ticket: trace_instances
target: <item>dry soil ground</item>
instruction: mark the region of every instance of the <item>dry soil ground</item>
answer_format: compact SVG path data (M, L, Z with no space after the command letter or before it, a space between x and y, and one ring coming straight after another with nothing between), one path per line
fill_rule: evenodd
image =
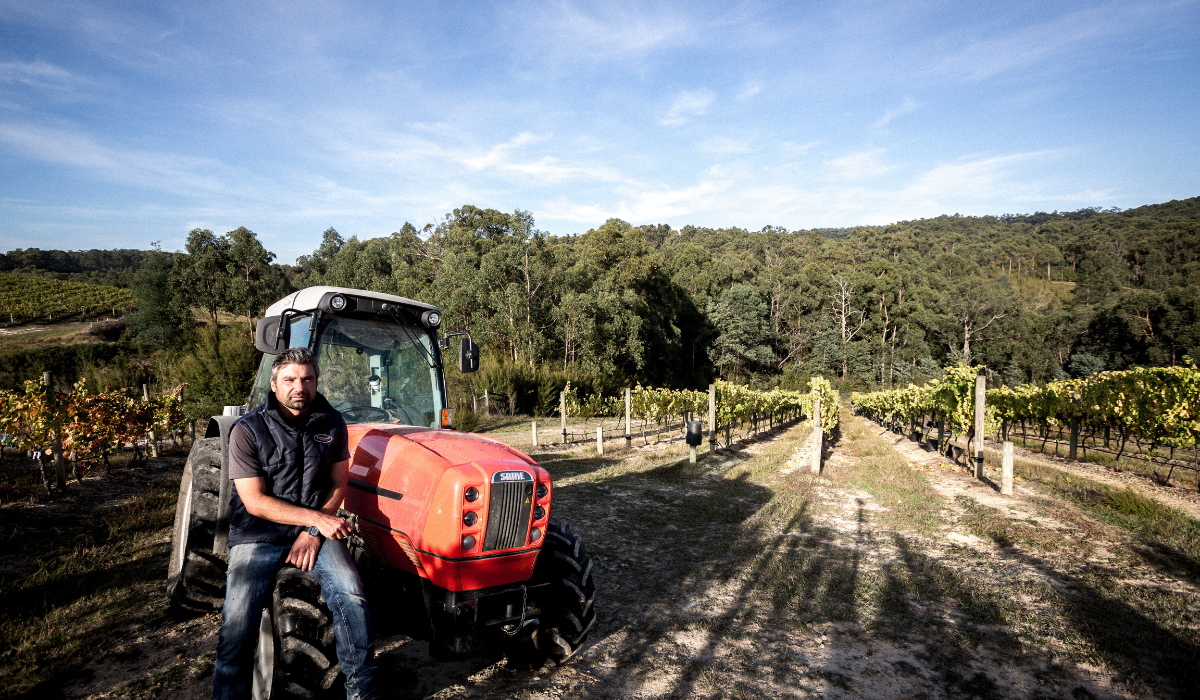
M529 673L509 669L501 657L435 664L423 643L396 636L379 641L378 657L388 698L1031 698L1196 697L1199 639L1197 616L1196 521L1147 498L1147 503L1044 465L1022 463L1016 496L1009 498L918 446L859 418L845 417L840 434L830 441L823 474L813 476L802 459L812 430L805 421L760 434L689 467L678 439L595 456L593 446L545 446L532 452L556 476L555 514L583 536L597 567L599 619L586 646L568 665ZM37 615L7 609L4 624L74 625L87 646L20 648L9 635L0 655L6 696L89 698L144 697L201 698L208 695L217 620L214 614L180 622L168 618L162 595L170 517L120 552L115 567L136 568L110 593L120 604L78 596ZM26 563L4 571L4 594L39 595ZM528 423L495 421L488 431L524 449L529 446ZM31 689L22 679L37 677L38 664L55 664L56 673ZM176 473L178 465L147 469L144 482ZM4 514L2 537L10 537L14 513Z

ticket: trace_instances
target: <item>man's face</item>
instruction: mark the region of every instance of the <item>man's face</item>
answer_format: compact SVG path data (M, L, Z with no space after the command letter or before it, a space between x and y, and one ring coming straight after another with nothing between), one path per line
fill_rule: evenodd
M302 364L288 364L280 368L271 383L272 390L278 402L295 412L302 412L306 410L316 395L317 376L314 366Z

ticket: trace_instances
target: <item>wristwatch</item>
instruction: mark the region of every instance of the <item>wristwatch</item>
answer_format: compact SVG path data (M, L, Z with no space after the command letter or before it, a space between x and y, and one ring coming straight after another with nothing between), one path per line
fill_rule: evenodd
M314 537L321 538L322 536L318 527L316 526L311 526L306 529L307 533Z

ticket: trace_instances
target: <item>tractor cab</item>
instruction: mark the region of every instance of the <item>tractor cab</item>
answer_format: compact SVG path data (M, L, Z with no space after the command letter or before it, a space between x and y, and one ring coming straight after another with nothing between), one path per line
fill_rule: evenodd
M264 355L248 403L248 409L260 405L270 390L270 374L274 355L293 347L308 347L317 357L319 369L318 390L343 416L347 423L385 423L433 428L450 428L450 413L447 408L443 350L450 350L450 338L459 337L457 352L460 369L466 373L478 369L478 349L468 333L453 333L438 339L438 329L442 320L439 308L394 295L338 287L320 286L307 288L282 299L268 308L257 328L256 346Z

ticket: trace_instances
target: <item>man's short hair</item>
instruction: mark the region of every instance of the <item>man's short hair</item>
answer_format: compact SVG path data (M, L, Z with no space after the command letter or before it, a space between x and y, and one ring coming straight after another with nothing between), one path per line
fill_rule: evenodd
M276 355L272 365L270 377L271 381L274 382L280 369L285 366L294 364L307 365L311 366L318 379L320 373L316 358L313 352L306 347L294 347Z

